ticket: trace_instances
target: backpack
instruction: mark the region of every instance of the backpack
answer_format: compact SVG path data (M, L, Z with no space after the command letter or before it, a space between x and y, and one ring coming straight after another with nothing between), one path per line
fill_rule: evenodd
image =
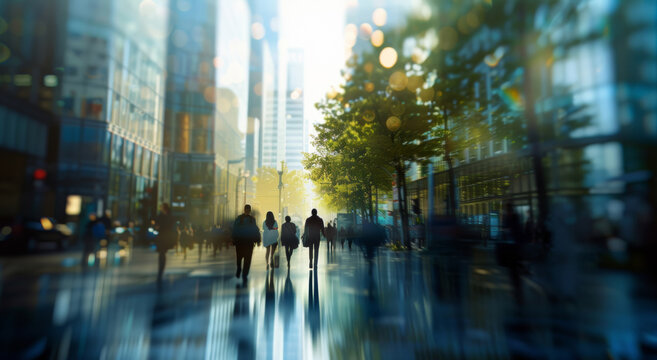
M106 229L104 224L100 221L96 221L96 222L92 227L92 236L96 239L104 239L106 236Z
M244 215L240 215L236 220L233 227L232 236L233 240L235 244L254 243L260 241L260 232L257 226L253 217Z

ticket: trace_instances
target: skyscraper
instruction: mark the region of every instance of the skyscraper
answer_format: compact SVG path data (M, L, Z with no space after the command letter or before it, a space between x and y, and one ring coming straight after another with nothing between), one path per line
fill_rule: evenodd
M49 146L57 152L48 154L46 193L41 211L63 219L66 215L67 199L73 196L79 198L84 212L111 209L114 218L124 222L130 219L138 219L147 206L152 211L155 202L144 202L157 194L160 162L164 95L164 68L167 30L165 2L157 0L140 2L125 0L77 1L74 6L65 1L9 1L0 2L0 17L11 20L13 25L0 38L8 50L9 57L0 63L0 90L6 98L17 97L54 115L50 128ZM41 138L39 127L35 125L34 135Z
M192 223L208 225L214 222L214 196L215 185L214 162L215 156L214 139L217 93L217 84L215 74L217 0L204 0L192 2L179 2L175 1L170 3L169 29L171 33L168 43L167 58L167 68L164 148L166 157L162 196L170 201L175 215L181 216Z
M304 56L303 49L293 49L288 52L287 73L286 112L285 143L285 159L287 166L290 170L300 170L304 168L301 163L307 132L304 115Z
M285 100L283 96L285 89L285 82L280 79L285 70L281 71L282 62L280 56L278 26L278 1L252 0L250 3L252 15L251 33L252 37L251 44L249 84L249 122L259 122L259 130L260 138L252 141L247 136L247 142L250 146L246 150L247 169L253 171L259 167L266 166L276 167L279 162L284 159L285 115L284 116ZM254 151L256 142L259 142L257 154Z

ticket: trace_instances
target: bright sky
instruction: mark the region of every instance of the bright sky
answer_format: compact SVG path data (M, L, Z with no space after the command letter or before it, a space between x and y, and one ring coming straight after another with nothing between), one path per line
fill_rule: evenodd
M306 119L313 123L321 121L323 116L315 109L314 104L321 100L330 87L340 82L340 70L344 65L344 42L343 32L345 20L345 0L281 0L281 35L289 48L303 48L305 59L305 99L304 110Z

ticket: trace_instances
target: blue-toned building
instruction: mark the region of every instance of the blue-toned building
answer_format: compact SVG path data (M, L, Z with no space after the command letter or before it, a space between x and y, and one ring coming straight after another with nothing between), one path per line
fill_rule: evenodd
M167 1L89 0L19 1L8 0L0 3L0 17L7 25L0 34L4 54L0 67L0 90L5 98L18 98L53 115L55 119L49 130L49 147L54 152L52 161L47 164L48 188L53 194L51 205L42 212L64 219L67 200L70 196L81 196L83 212L111 210L115 219L125 222L130 219L138 220L145 210L153 212L158 191L162 140L167 26Z

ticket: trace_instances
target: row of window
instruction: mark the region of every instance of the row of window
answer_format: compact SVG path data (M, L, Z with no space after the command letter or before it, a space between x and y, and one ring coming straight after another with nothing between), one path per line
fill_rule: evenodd
M0 106L0 147L6 148L25 153L42 158L46 156L47 142L47 126L23 114L14 111L6 107Z

